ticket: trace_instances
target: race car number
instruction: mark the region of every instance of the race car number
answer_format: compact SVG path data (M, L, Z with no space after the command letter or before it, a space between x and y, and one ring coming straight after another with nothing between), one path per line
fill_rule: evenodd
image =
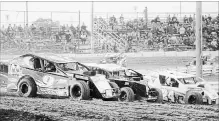
M16 74L16 75L21 73L22 71L20 66L19 65L11 64L9 68L9 74L14 74L12 75Z
M47 76L44 76L42 80L45 84L44 86L48 87L53 85L55 80L54 77L46 75Z

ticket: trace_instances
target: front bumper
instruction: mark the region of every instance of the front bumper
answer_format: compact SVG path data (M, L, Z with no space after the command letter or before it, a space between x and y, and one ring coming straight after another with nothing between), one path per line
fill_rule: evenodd
M211 99L203 98L203 102L211 105L214 104L219 104L219 98L213 99Z
M105 92L101 93L103 98L118 98L119 97L121 92L119 88L114 88L110 89L107 89L103 91Z

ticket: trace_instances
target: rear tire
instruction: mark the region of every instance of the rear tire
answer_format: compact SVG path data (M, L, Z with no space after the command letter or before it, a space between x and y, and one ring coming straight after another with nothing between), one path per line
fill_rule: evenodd
M185 99L185 103L188 104L202 104L203 102L202 95L200 93L192 91L190 91L186 93Z
M90 89L87 83L83 81L77 81L79 82L75 84L70 87L70 95L71 99L76 100L88 100L90 97Z
M133 90L129 87L125 87L121 88L121 93L118 99L120 101L124 101L129 102L134 101L135 94L134 94Z
M18 85L18 95L22 97L36 97L37 93L37 88L36 84L33 79L29 78L25 78L21 79L21 80Z
M148 100L148 102L152 102L161 103L163 102L163 95L161 90L157 88L151 88L149 91L149 95L153 97L156 96L157 96L157 99L153 100Z

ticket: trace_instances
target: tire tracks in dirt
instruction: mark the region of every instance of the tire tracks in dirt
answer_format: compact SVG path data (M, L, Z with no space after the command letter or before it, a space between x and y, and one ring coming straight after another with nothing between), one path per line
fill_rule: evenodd
M7 109L14 109L14 110L30 112L36 114L40 114L48 116L60 120L89 120L87 119L96 120L111 120L115 119L120 120L213 120L217 121L219 119L218 112L219 112L218 105L195 105L173 104L163 104L149 103L145 101L126 102L108 101L104 101L96 99L85 101L75 101L68 99L59 99L37 98L28 98L8 96L2 96L0 103L0 108Z

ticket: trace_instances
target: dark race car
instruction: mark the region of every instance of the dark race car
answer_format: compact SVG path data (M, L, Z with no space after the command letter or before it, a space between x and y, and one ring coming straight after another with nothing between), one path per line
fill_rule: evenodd
M109 79L112 82L116 83L121 89L121 93L119 98L119 101L131 101L135 100L135 97L142 97L146 98L147 101L154 102L159 102L159 103L163 101L163 98L161 90L156 88L150 88L147 83L148 81L144 79L143 75L131 69L126 68L115 64L100 64L92 63L88 63L84 65L86 65L91 68L91 69L96 71L96 73L100 74L104 74L108 80Z
M34 97L38 94L47 95L66 96L76 100L85 100L89 99L93 97L96 98L100 98L104 100L114 99L118 98L119 94L120 94L120 90L116 84L110 82L106 79L104 75L97 74L84 65L78 62L71 59L66 58L51 54L26 54L15 58L7 63L0 63L0 85L1 87L5 86L8 91L17 91L20 96L27 97Z

